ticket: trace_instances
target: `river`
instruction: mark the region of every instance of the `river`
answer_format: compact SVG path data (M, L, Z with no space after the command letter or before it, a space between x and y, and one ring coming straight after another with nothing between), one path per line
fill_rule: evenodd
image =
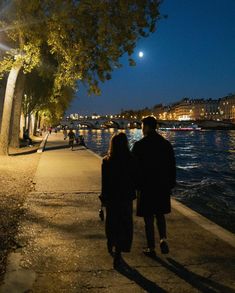
M184 132L162 131L159 132L172 143L175 152L177 168L177 186L173 192L174 197L181 201L185 204L226 228L235 233L235 130L227 131L215 131L209 130L207 131ZM103 130L80 130L80 134L84 135L85 141L88 147L101 156L106 155L110 138L116 130L112 129L105 129ZM131 148L134 142L142 138L142 133L140 129L125 130L129 140Z

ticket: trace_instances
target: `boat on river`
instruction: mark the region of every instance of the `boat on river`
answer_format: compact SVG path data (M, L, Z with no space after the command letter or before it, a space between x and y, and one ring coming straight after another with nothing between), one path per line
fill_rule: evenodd
M165 127L160 127L159 129L163 131L200 131L203 129L200 127L197 126L199 125L193 124L192 125L186 126L181 126Z

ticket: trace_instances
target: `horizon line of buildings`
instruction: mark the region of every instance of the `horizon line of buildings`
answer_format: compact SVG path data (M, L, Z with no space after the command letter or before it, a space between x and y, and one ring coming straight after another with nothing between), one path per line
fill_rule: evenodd
M230 95L225 97L217 99L196 99L184 98L177 102L172 103L168 105L158 104L151 108L146 108L139 110L135 111L131 110L127 110L121 113L121 116L124 116L128 118L136 118L140 119L146 116L150 115L154 116L158 120L176 120L180 121L195 120L207 120L226 121L235 122L235 95Z
M207 120L224 121L235 122L235 94L234 94L217 99L196 99L184 98L177 102L172 103L167 105L158 104L151 108L146 107L146 108L138 110L125 110L118 114L106 115L99 115L95 113L92 115L79 115L78 113L70 114L67 118L74 120L85 119L89 118L94 119L104 118L102 117L113 119L117 118L126 119L137 119L139 120L149 115L153 116L158 120L176 120L180 121L197 120Z

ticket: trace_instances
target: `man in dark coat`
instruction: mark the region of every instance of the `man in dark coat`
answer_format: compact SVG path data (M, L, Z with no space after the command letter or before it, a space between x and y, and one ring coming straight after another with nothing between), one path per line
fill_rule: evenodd
M166 225L165 214L170 213L171 211L171 205L170 201L171 189L176 185L176 172L174 152L170 142L165 139L159 134L156 131L157 122L154 117L148 116L142 120L142 129L144 138L135 143L132 151L138 163L140 176L139 181L139 193L137 199L137 216L144 217L147 242L148 247L144 251L144 253L150 256L154 256L155 254L154 218L156 217L160 240L160 248L162 253L168 253L169 251L168 245L166 239Z

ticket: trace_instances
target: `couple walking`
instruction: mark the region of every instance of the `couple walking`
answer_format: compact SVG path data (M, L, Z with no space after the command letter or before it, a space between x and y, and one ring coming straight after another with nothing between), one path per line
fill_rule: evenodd
M144 137L139 141L135 143L131 153L129 149L127 137L124 133L119 133L113 136L111 140L108 155L103 159L102 168L102 190L100 198L103 206L106 208L106 216L105 229L107 240L107 245L109 253L114 257L114 267L121 264L121 252L130 252L133 235L133 219L132 215L133 207L133 200L137 197L137 215L144 218L147 247L142 251L149 256L155 256L155 244L154 221L156 221L160 239L160 251L165 254L169 252L169 248L167 242L165 214L170 213L171 209L170 197L171 189L175 186L176 178L176 173L174 153L172 145L156 131L157 122L154 117L149 116L142 120L142 129Z

